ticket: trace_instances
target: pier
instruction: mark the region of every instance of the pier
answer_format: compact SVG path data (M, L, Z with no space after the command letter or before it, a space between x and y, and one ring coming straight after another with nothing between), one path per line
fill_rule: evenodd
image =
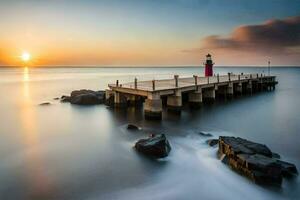
M229 73L226 75L217 75L205 77L201 77L196 75L192 77L184 77L182 78L175 74L173 79L168 79L144 81L139 81L135 78L132 82L120 84L117 79L116 83L108 85L109 89L106 92L106 99L112 99L115 106L118 107L130 104L135 104L138 102L143 102L144 113L146 119L162 119L163 106L167 106L167 110L180 113L183 103L182 97L185 93L188 97L188 101L191 106L199 106L204 102L214 102L217 96L222 96L230 98L235 95L252 94L252 92L274 90L277 83L275 76L268 76L261 74L235 74Z

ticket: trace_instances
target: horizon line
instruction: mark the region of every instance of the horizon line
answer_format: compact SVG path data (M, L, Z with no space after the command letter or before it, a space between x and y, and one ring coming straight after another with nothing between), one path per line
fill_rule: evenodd
M194 68L199 67L204 68L204 66L194 65L151 65L153 66L147 65L37 65L33 66L27 65L29 66L23 65L25 66L11 65L0 65L0 68L22 68L26 67L35 68L68 68L66 67L75 68L153 68L157 67L160 68L182 68L187 67ZM213 67L259 67L263 68L264 67L268 67L267 65L230 65L232 66L226 65L217 65ZM300 67L300 65L271 65L270 67Z

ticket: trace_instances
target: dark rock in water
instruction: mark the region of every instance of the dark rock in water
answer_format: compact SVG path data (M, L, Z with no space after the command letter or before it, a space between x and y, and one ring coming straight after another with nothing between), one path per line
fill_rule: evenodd
M282 174L282 175L286 177L290 177L294 176L298 174L298 171L295 165L291 163L286 162L279 160L277 160L277 163L281 166Z
M212 134L203 132L199 132L199 135L206 137L209 137L214 136Z
M271 151L266 145L257 143L244 139L237 137L232 137L220 136L219 140L221 141L218 141L223 143L224 149L225 152L221 152L223 153L233 155L244 153L245 154L260 154L264 155L268 157L272 157L272 153Z
M101 91L85 90L76 90L71 92L71 96L62 96L61 98L61 102L69 102L73 104L82 105L94 105L103 103L105 100L105 91Z
M214 146L218 144L219 140L217 139L210 139L205 142L210 146Z
M295 165L276 159L280 155L271 152L271 150L265 145L246 140L241 138L221 136L219 139L219 154L221 158L222 162L228 164L231 168L240 173L248 177L258 184L262 184L281 185L283 176L293 176L298 174L298 172Z
M51 103L49 102L45 102L43 103L38 104L42 106L51 105Z
M89 93L87 94L82 94L72 97L71 95L71 101L70 99L71 104L84 105L94 105L103 103L103 99L98 98L95 94Z
M137 150L138 151L147 155L157 158L162 158L168 156L169 152L171 151L171 147L169 143L164 134L160 134L162 135L156 135L152 137L146 138L148 139L140 139L140 140L136 142L135 147Z
M134 130L138 130L141 129L137 126L133 124L128 124L127 127L127 129Z
M71 98L72 97L63 95L61 98L61 102L64 102L62 103L66 102L70 102Z
M272 152L272 158L280 159L282 157L277 153Z
M59 100L61 98L57 97L55 98L52 99L54 100Z

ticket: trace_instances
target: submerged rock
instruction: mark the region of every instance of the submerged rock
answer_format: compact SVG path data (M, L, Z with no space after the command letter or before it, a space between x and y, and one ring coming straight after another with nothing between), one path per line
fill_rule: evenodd
M201 132L199 132L199 136L200 135L204 137L212 137L213 135L209 133Z
M51 105L51 103L49 102L43 102L45 103L41 103L38 105L42 106Z
M205 142L210 146L214 146L218 144L219 140L217 139L210 139Z
M281 185L283 177L288 177L293 176L298 174L298 172L295 165L284 161L278 160L278 154L272 153L270 149L266 145L257 143L247 140L241 138L222 136L219 139L219 154L222 161L227 164L233 169L238 172L248 177L258 184L262 184Z
M169 143L164 134L160 134L162 135L153 135L153 137L150 137L146 139L140 139L140 140L136 142L135 146L136 150L147 155L158 158L162 158L168 156L169 152L171 151L171 147Z
M136 125L132 124L128 124L127 127L127 129L132 130L140 130L141 128Z

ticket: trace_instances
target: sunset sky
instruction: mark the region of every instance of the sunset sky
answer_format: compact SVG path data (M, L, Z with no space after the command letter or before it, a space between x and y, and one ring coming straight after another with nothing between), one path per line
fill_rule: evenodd
M25 0L0 0L0 66L19 66L24 64L20 56L26 52L30 54L29 65L36 66L175 66L201 65L205 56L208 52L212 54L215 63L220 66L245 65L266 65L267 60L271 59L272 65L300 65L300 0L223 0L84 0L74 0L70 1L62 0Z

